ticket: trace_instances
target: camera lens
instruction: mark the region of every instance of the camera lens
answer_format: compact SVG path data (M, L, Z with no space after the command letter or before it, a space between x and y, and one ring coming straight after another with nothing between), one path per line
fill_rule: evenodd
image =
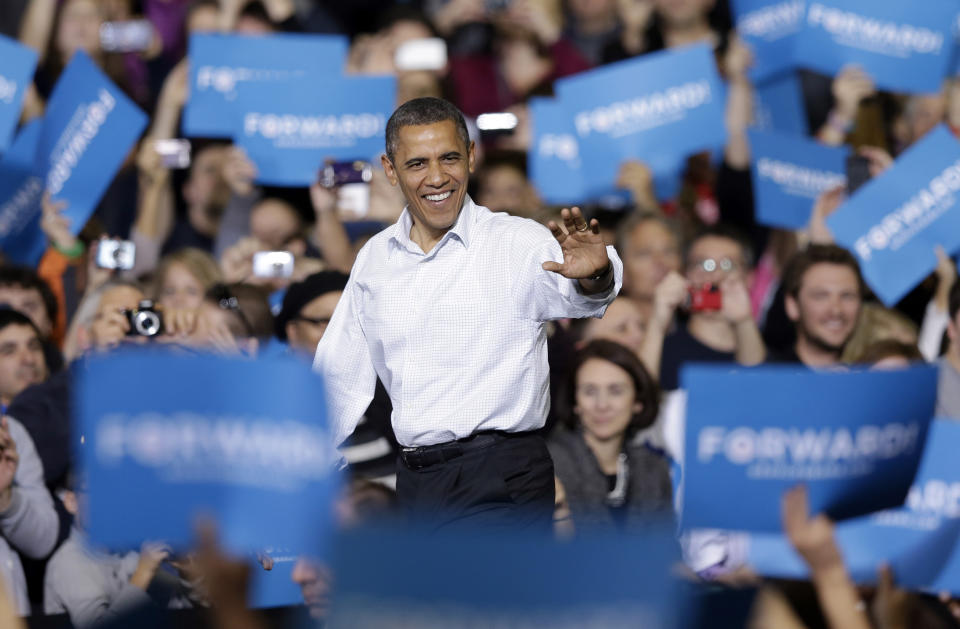
M156 313L149 311L142 311L137 314L134 322L137 332L142 336L151 337L158 334L160 327L160 320Z

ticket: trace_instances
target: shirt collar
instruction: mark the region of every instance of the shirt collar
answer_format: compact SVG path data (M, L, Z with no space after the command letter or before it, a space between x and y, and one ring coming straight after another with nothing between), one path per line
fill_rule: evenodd
M476 206L471 197L466 195L460 212L457 219L434 249L435 250L445 241L454 236L463 244L464 248L469 248L472 230L477 218ZM410 232L413 222L408 206L405 207L396 224L391 240L401 247L413 251L421 252L420 247L410 239Z

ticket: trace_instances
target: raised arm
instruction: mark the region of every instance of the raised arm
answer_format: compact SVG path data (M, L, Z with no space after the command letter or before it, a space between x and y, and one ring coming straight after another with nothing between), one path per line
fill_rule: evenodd
M58 531L58 518L50 495L45 486L42 465L30 436L20 423L10 417L4 417L0 422L0 457L0 533L9 543L26 556L37 559L45 558L54 548Z
M684 277L675 271L670 271L656 287L654 293L654 303L652 313L646 329L640 349L640 358L651 375L659 381L663 345L665 337L673 320L675 311L687 299L689 283Z
M47 50L52 31L57 8L58 0L30 0L25 11L20 25L19 36L20 42L36 51L39 56L38 63L42 64L45 60Z
M781 507L783 527L788 540L810 569L810 577L815 587L824 616L832 629L870 629L870 625L855 586L850 577L834 537L834 524L823 513L810 518L807 490L805 486L797 486L784 494Z
M324 261L332 267L348 274L353 266L355 256L346 231L338 215L336 206L337 194L336 190L323 187L320 183L316 182L310 188L310 196L316 219L313 236L314 243L321 251Z
M832 91L835 101L834 107L829 113L827 121L817 132L817 137L822 143L830 145L840 145L844 143L848 134L853 130L860 105L864 99L874 94L876 90L873 80L867 73L857 66L851 66L844 67L834 79L832 85Z

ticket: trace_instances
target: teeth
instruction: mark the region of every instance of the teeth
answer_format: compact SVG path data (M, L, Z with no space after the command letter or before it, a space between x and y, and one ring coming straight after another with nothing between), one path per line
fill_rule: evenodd
M446 192L434 195L427 195L424 197L428 200L437 202L438 201L442 201L446 199L451 195L451 191Z

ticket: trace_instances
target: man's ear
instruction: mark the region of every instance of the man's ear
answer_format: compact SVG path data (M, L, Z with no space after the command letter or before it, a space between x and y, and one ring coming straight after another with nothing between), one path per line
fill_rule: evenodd
M392 186L396 186L398 183L398 178L393 164L386 154L381 154L381 163L385 173Z
M800 317L800 311L798 301L793 297L788 294L785 298L785 310L788 317L792 322L797 322Z
M79 512L79 504L75 492L68 490L63 490L58 494L65 509L71 515L76 516Z
M291 320L286 322L285 327L286 336L288 345L293 345L298 340L297 331L297 327L296 322Z
M476 165L476 147L475 142L471 140L468 147L468 169L470 173L474 173Z

